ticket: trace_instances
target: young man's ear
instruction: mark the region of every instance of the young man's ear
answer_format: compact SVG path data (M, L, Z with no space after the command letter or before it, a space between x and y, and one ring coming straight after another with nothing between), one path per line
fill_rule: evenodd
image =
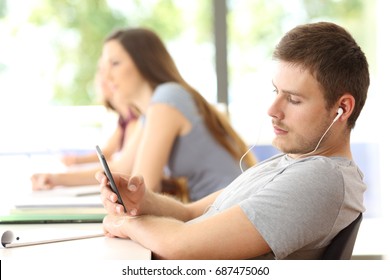
M339 100L338 105L343 111L343 112L339 119L343 120L344 121L348 120L354 109L355 105L355 100L353 96L351 94L347 93L348 94L344 94Z

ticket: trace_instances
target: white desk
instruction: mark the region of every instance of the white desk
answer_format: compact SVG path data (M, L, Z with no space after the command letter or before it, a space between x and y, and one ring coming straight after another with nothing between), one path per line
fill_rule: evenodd
M13 248L3 248L0 244L0 259L10 260L27 259L33 260L40 259L56 259L61 258L91 260L140 260L151 259L151 251L130 240L101 237L36 245ZM0 186L0 190L2 194L0 197L0 214L5 215L15 204L15 202L20 200L20 197L31 192L31 187L30 176L34 168L40 162L50 170L50 164L54 161L48 159L48 156L32 160L25 156L12 156L0 157L0 167L7 171L4 175L5 177ZM101 224L79 223L71 224L0 224L0 231L1 233L7 230L18 232L39 229L43 231L49 229L80 230L78 229L93 230L103 229Z
M144 260L151 259L151 251L143 247L137 243L127 239L100 237L95 237L79 240L65 241L46 244L35 245L12 248L4 248L0 247L0 259L7 259L11 258L26 259L45 259L54 258L52 259L64 258L90 260ZM102 224L41 224L19 225L4 225L3 223L0 227L0 232L7 230L21 231L25 230L38 229L43 230L50 228L62 229L66 230L73 229L98 230L102 228Z

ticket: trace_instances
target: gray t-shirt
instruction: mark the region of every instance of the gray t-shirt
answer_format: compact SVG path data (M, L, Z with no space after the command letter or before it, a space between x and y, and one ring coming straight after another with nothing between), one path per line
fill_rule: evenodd
M354 220L365 209L363 205L363 196L366 186L363 181L363 175L354 162L344 158L315 156L301 159L294 159L282 154L260 163L246 171L229 185L216 200L205 214L191 222L195 222L216 214L238 204L271 248L272 252L266 255L256 257L260 259L315 259L320 258L325 248L336 234Z
M241 173L239 165L239 160L234 159L212 136L205 125L203 118L199 115L197 107L191 95L183 87L176 83L171 82L160 85L156 89L152 98L151 104L162 103L167 104L177 109L192 125L192 129L188 134L176 138L170 156L168 166L168 170L171 176L176 177L186 177L188 181L188 185L190 194L190 199L194 201L225 187Z

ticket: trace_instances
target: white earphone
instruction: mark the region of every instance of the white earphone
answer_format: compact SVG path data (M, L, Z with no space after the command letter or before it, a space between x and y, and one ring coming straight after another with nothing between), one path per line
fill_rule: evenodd
M343 109L340 107L339 106L337 113L337 115L333 121L332 124L338 120L340 118L343 113Z

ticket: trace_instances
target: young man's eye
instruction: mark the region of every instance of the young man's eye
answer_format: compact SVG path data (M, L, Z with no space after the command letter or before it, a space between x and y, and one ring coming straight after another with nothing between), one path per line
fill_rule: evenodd
M293 104L296 105L300 104L301 102L300 101L295 99L291 96L288 96L288 101Z

